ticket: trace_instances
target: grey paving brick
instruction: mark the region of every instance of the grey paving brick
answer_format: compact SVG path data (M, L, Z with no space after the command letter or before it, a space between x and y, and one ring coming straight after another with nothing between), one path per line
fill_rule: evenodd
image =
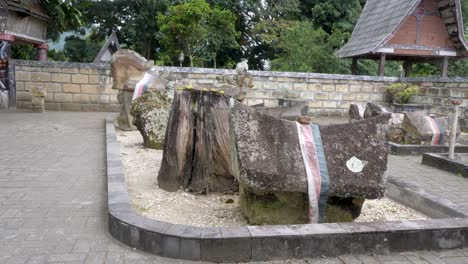
M464 257L449 257L447 258L443 258L443 261L448 264L467 264L468 262L466 258Z
M62 254L50 254L47 260L47 261L52 262L66 262L79 261L83 261L86 259L87 255L88 254L78 253L66 253Z

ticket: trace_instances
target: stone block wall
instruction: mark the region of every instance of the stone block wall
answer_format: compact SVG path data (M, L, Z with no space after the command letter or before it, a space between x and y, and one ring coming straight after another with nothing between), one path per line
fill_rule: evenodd
M420 86L419 94L412 97L412 103L427 105L432 107L431 112L435 113L446 114L450 113L453 108L450 102L450 98L461 98L465 99L461 107L464 113L463 117L468 118L467 105L468 107L468 79L464 78L409 78L405 79L407 82L414 83Z
M38 88L44 89L46 93L45 98L45 109L55 111L73 111L96 112L100 111L109 112L116 112L120 108L117 99L117 91L112 90L112 81L110 77L110 68L108 64L73 63L63 62L48 62L26 61L14 60L16 80L16 98L17 108L24 109L32 109L32 103L31 90Z
M278 106L278 99L287 97L309 101L310 115L331 116L347 116L350 104L354 103L363 104L371 101L388 106L391 98L386 91L388 85L398 82L409 82L421 86L420 93L412 98L412 103L416 103L431 106L433 113L447 114L451 108L450 97L457 97L468 98L468 78L442 78L438 77L424 78L408 78L361 76L303 73L249 71L253 78L253 87L247 91L246 104L251 105L263 103L267 106ZM160 67L161 71L169 72L175 77L191 84L196 88L213 88L224 89L226 76L235 76L236 72L232 70L223 70L192 68ZM461 106L466 108L468 99Z
M432 112L446 114L451 108L450 97L461 97L468 100L468 78L405 78L343 75L304 73L249 71L253 79L253 87L247 90L246 101L248 105L263 103L267 106L277 106L279 99L290 98L308 101L311 115L330 116L347 116L350 104L355 103L365 104L368 100L387 106L390 99L386 92L386 86L396 82L407 82L421 85L420 93L412 98L412 103L424 104L432 107ZM119 110L116 90L112 90L112 79L110 75L110 66L106 64L94 64L59 62L18 61L16 63L17 108L31 109L31 88L36 86L44 87L46 92L45 101L46 110L71 111L104 111L115 112ZM234 70L210 69L201 68L157 67L161 71L167 72L172 80L177 79L181 87L189 83L195 88L216 88L222 90L232 89L232 82L237 74ZM164 81L159 81L156 87L161 90L165 86ZM461 106L466 108L467 101Z

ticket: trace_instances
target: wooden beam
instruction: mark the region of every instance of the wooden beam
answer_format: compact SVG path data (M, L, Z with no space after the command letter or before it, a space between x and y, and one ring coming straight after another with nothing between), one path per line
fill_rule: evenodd
M441 76L443 77L447 77L448 75L447 76L448 69L449 59L448 57L444 57L442 60L441 69Z
M351 69L352 75L357 75L358 65L358 58L354 57L353 56Z
M379 68L379 76L384 76L385 70L385 66L386 54L384 53L382 53L380 57Z
M409 77L411 73L412 67L412 62L408 60L407 59L404 63L404 71L405 77Z

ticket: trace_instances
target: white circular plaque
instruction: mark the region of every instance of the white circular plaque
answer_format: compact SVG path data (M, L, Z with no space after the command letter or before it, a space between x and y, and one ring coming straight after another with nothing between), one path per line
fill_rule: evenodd
M355 173L359 173L363 170L365 165L364 165L363 161L362 161L357 158L353 156L351 159L346 162L347 168L351 171Z

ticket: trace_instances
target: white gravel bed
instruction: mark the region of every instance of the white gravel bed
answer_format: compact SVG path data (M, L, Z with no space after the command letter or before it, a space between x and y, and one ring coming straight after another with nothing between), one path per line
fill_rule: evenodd
M175 192L167 192L159 188L157 182L157 177L162 158L162 151L144 148L142 137L138 131L125 132L117 130L117 136L121 149L121 155L128 186L131 202L136 211L150 218L173 223L197 226L210 226L214 227L247 225L246 221L242 215L238 206L238 195L223 195L219 194L197 195L181 191ZM384 198L379 200L367 200L364 205L361 216L355 221L362 222L408 220L416 220L427 219L427 217L409 208Z

